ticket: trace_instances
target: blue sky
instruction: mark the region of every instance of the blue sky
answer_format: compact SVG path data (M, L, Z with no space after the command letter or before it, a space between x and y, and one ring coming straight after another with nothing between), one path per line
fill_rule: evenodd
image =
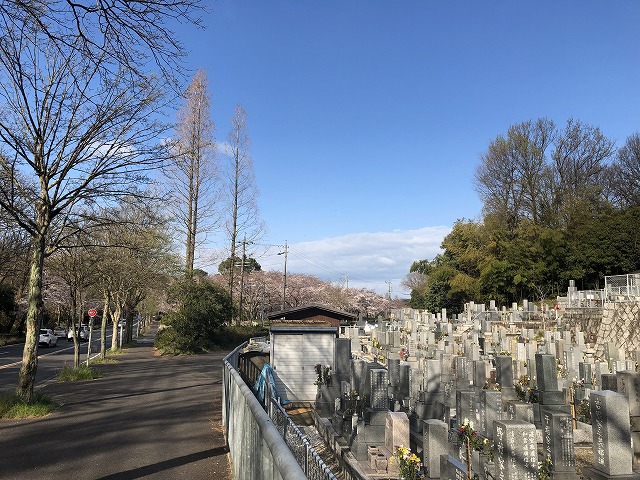
M218 0L204 17L205 31L182 26L178 34L190 52L188 67L207 71L218 140L225 140L236 103L247 111L261 215L268 227L264 244L290 244L289 272L314 274L337 283L348 273L350 286L363 286L385 293L391 280L394 295L405 296L399 284L414 260L433 257L456 218L478 219L482 208L472 184L480 153L512 124L545 116L562 126L570 116L598 127L621 146L628 135L640 130L640 29L640 1L617 1L378 1L288 1ZM277 247L254 252L264 269L282 270L282 258Z

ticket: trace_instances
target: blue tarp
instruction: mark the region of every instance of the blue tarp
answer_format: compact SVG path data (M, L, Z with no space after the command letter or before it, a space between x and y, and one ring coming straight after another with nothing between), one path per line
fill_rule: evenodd
M257 380L252 389L263 405L265 404L265 392L267 381L273 396L278 399L279 397L276 386L273 370L269 364L264 364L261 372ZM280 398L280 404L285 405L290 403L290 401Z

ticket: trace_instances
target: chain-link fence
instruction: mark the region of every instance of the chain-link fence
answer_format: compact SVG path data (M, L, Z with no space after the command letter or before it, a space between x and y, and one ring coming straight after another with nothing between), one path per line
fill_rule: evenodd
M605 276L605 289L607 301L612 302L617 302L640 301L640 274L629 274L625 275Z

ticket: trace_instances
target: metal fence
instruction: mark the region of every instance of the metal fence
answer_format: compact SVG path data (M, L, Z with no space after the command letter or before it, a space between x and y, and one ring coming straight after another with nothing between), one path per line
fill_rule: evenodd
M246 343L237 348L224 359L223 374L223 417L232 464L233 479L296 480L307 478L314 480L332 480L336 478L275 398L268 392L266 405L262 405L238 373L239 355Z
M612 302L617 302L640 301L640 274L629 274L625 275L605 276L605 289L607 301Z
M335 476L307 440L305 436L293 422L286 412L275 398L270 397L270 417L279 433L282 437L305 473L308 479L317 480L336 480Z

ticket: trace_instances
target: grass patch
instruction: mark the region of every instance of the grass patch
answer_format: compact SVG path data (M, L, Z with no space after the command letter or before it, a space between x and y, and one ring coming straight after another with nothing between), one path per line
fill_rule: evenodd
M123 355L128 353L125 349L119 348L115 348L117 349L109 349L106 351L106 355L113 356Z
M0 334L0 346L12 345L13 344L19 343L22 341L24 341L24 337L22 337L15 335L4 334Z
M0 395L0 419L20 419L42 417L48 415L59 406L49 398L38 392L34 392L34 397L31 405L27 404L14 394L5 393Z
M99 357L98 357L91 360L90 359L90 364L112 364L119 363L119 360L114 358L109 358L107 357L103 359Z
M63 368L58 376L57 381L61 382L70 381L78 381L91 380L99 378L103 375L100 372L93 368L89 366L82 364L79 368L74 368L66 366Z

